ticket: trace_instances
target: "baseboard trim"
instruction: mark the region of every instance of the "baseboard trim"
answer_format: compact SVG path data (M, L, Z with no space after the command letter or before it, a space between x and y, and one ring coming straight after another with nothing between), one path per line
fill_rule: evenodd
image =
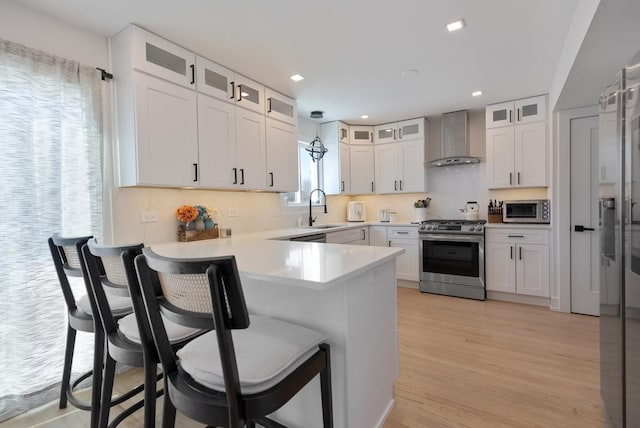
M381 428L385 425L384 424L390 415L391 412L395 404L395 399L392 399L385 410L383 414L378 422L375 426L375 428Z
M406 288L419 289L419 282L415 281L402 280L398 279L397 280L397 286L400 287Z
M541 297L535 296L529 296L517 294L500 292L496 291L491 291L487 290L487 300L495 300L526 304L549 307L550 305L550 298Z

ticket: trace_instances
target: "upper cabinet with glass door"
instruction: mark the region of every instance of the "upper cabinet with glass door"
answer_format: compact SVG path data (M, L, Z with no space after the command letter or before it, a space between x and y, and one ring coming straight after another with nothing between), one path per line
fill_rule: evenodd
M369 144L369 145L373 143L373 136L374 128L371 126L358 126L353 125L349 126L350 136L350 144Z
M297 125L297 109L295 100L280 94L265 87L265 92L264 92L266 101L265 108L265 115L267 116L293 125Z
M263 86L214 62L202 57L198 56L196 63L197 87L198 91L236 104L259 113L264 114L265 102L265 90Z
M114 69L114 75L120 76L130 72L132 68L183 86L195 88L195 54L192 52L144 30L136 26L132 25L123 30L123 37L114 38L113 52L121 57L113 59L114 65L118 63L118 67Z
M420 139L424 138L425 122L425 118L418 118L376 126L374 129L374 143L385 143L403 140Z
M546 95L534 97L490 105L486 107L486 128L495 128L505 126L537 122L546 120Z

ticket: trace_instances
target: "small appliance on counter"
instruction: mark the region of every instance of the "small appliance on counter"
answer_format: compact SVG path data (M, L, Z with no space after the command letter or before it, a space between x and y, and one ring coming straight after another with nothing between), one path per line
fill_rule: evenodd
M465 220L472 221L478 221L479 219L479 206L477 202L478 201L468 201L466 204L464 209L460 209L464 216Z
M364 222L366 219L366 212L364 202L360 201L353 201L348 203L347 210L347 222Z
M529 223L550 224L550 200L513 200L511 201L504 201L503 210L503 222L508 223Z
M390 212L389 209L385 208L386 209L380 209L379 211L378 220L381 222L388 222L390 221L389 216Z

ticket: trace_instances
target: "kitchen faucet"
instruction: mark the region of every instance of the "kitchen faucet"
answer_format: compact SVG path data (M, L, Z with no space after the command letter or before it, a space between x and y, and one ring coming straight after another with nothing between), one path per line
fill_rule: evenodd
M322 193L324 197L324 213L327 213L326 195L324 191L318 188L313 190L312 190L309 195L309 226L311 227L316 219L312 217L312 197L313 193L317 191Z

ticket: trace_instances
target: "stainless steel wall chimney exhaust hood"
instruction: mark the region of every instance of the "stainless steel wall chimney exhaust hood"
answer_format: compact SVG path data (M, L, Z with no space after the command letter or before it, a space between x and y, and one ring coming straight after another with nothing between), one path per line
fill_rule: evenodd
M469 155L468 110L463 110L443 114L441 128L441 158L431 161L430 165L435 167L456 165L475 164L480 162L480 158L474 157Z

